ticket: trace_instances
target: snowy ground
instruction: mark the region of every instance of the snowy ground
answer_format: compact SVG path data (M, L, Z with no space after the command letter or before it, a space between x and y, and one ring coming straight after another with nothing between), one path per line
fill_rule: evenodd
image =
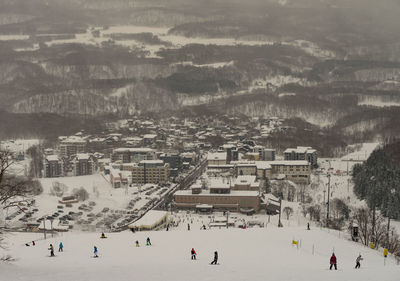
M390 281L399 280L400 267L390 256L384 265L384 259L380 253L339 237L335 233L313 227L309 232L302 227L266 228L206 230L201 230L194 228L190 231L180 230L134 233L128 232L107 234L108 239L100 239L100 233L64 233L56 237L41 241L42 235L18 233L9 237L12 242L9 246L9 251L18 261L11 263L0 263L0 280L61 280L119 280L177 280L283 280L287 281L296 280L318 281L341 280L357 281L380 280ZM50 258L47 248L51 242L57 250L60 240L64 245L64 253L56 253L56 258ZM329 271L329 258L333 249L338 259L338 271ZM355 259L360 252L364 258L360 271L354 269ZM219 254L219 265L215 266L209 265L216 249ZM192 247L198 252L197 261L190 260L190 251ZM92 258L94 244L99 248L99 258ZM25 247L24 243L36 239L36 246ZM144 246L146 236L151 238L152 246ZM299 249L291 244L293 239L298 240L301 245ZM136 239L141 243L141 248L134 247Z

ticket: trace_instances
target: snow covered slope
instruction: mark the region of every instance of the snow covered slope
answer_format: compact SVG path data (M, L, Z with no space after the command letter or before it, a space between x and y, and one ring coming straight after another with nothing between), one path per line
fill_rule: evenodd
M25 247L23 243L43 237L38 234L16 234L9 237L11 254L19 260L10 264L0 263L0 280L75 280L163 280L185 281L190 280L297 280L318 281L341 280L358 281L378 280L391 281L399 280L400 267L390 258L384 263L384 258L377 252L338 237L335 232L313 227L310 231L297 227L286 227L279 229L270 225L266 228L242 229L194 230L188 231L179 230L135 233L128 232L107 234L108 239L100 239L100 234L92 233L64 233L55 238L37 241L36 246ZM64 253L56 253L56 258L50 258L47 248L51 242L57 250L60 240L64 245ZM338 259L338 270L329 271L329 257L334 249ZM360 270L354 270L355 259L360 252L364 256ZM216 249L219 254L219 266L209 265ZM197 261L190 260L190 251L193 246L199 256ZM99 258L92 258L94 244L99 248ZM291 246L292 239L298 240L302 247ZM147 236L151 238L152 246L144 246ZM135 240L140 241L141 247L135 247Z

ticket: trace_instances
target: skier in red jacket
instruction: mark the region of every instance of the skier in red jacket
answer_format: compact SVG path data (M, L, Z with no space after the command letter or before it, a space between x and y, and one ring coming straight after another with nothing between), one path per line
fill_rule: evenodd
M194 260L192 259L196 260L196 255L197 255L193 247L191 250L191 259Z
M333 253L330 259L330 269L331 271L333 266L334 266L336 271L337 269L337 259L334 253Z

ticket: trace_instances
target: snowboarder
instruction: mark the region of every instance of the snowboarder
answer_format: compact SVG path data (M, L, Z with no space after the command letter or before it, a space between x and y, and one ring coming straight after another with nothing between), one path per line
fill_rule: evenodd
M151 245L151 242L149 237L147 237L146 241L146 245L149 246Z
M137 247L141 246L139 244L139 242L140 241L136 240L136 247Z
M62 252L63 252L63 244L61 241L59 244L59 250L57 251Z
M96 246L94 246L94 257L97 258L98 256L98 250Z
M307 223L307 230L310 230L310 223Z
M190 224L188 223L187 227L188 225L188 231L190 231Z
M334 266L336 271L337 269L337 259L334 253L333 253L330 259L330 269L331 271L333 266Z
M107 238L104 233L103 231L100 238Z
M32 246L35 246L35 241L32 241Z
M191 250L191 258L192 260L196 260L196 256L197 254L194 249L193 247Z
M218 253L216 250L214 253L214 259L211 263L211 264L215 264L216 266L218 259Z
M54 248L52 244L51 243L48 250L50 250L50 255L51 257L55 256L54 253Z
M359 255L356 259L356 264L355 268L358 269L356 268L360 268L361 265L360 262L362 260L364 259L362 257L360 253Z

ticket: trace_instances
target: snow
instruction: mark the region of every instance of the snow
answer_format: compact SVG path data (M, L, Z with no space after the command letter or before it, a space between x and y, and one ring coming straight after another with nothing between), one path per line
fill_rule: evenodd
M373 143L363 143L361 148L358 150L347 155L342 157L342 160L359 161L363 161L367 160L369 156L379 145L380 144L375 142Z
M191 227L191 231L179 230L148 232L139 232L107 233L107 239L100 239L100 233L61 233L53 238L48 233L46 241L42 239L43 235L30 233L14 233L9 236L9 252L18 260L11 263L0 263L0 280L39 280L43 281L54 280L72 280L76 281L91 280L153 280L167 280L186 281L195 278L201 280L252 280L319 281L344 280L359 281L374 281L378 280L393 281L398 280L399 267L391 257L387 258L385 266L384 259L380 253L339 237L337 232L311 227L310 232L303 227L288 227L278 228L269 224L266 228L230 229L225 228L200 231L200 227ZM50 242L56 249L60 241L64 243L64 252L60 253L56 251L56 258L50 258L48 249ZM338 259L338 271L328 271L329 259L333 249ZM210 266L214 251L219 251L219 266ZM360 252L363 257L360 270L354 270L355 260ZM190 260L190 251L193 247L197 253L197 261ZM93 246L98 246L99 258L93 259ZM36 246L25 247L24 244L36 239ZM147 237L151 238L152 246L144 246ZM292 240L299 241L299 247L292 245ZM135 240L140 241L141 247L135 247Z
M29 39L29 35L0 35L0 41L18 40L25 40Z

